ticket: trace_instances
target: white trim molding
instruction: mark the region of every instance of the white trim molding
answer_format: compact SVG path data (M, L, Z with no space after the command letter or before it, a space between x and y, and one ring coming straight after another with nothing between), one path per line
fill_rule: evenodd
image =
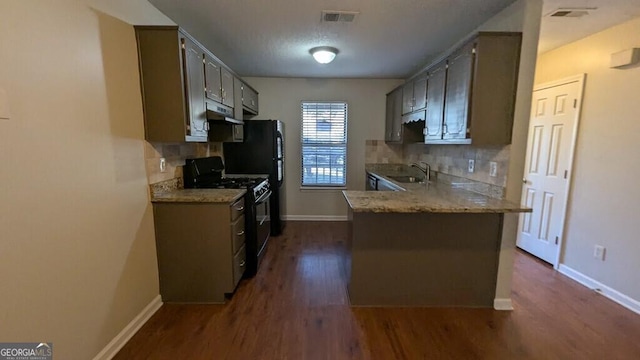
M348 221L348 216L328 215L285 215L281 218L286 221Z
M103 350L94 357L93 360L111 360L122 348L136 333L155 313L162 305L161 295L158 295L118 334L107 344Z
M619 304L640 315L640 302L624 294L589 277L561 263L558 271L564 275L585 286L586 287L591 289Z
M494 308L495 310L504 311L510 311L514 310L512 302L513 301L509 298L495 298L494 301Z

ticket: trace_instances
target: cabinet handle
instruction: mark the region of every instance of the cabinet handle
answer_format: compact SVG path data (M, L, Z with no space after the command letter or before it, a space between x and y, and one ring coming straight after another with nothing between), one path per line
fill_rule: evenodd
M236 234L237 236L241 236L245 234L245 231L243 230L241 231Z
M446 123L444 124L443 125L443 133L447 134L448 132L448 127Z
M239 263L239 267L241 267L241 268L245 266L246 264L246 262L247 261L243 260Z

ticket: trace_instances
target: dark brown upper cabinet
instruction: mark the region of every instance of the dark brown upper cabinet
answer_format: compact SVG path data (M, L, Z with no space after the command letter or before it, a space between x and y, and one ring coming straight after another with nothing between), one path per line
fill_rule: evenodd
M225 68L221 68L221 84L222 104L223 104L232 108L234 107L234 96L233 98L234 90L234 76L229 70Z
M422 135L423 123L419 121L424 119L424 110L410 113L404 116L402 115L403 99L403 86L401 86L387 94L386 103L386 111L385 142L390 143L402 144L403 143L422 142Z
M204 57L205 67L206 91L207 100L213 101L219 104L227 105L230 109L234 107L234 78L233 74L210 55L205 53Z
M444 106L446 79L447 63L445 61L436 65L430 70L428 78L428 84L425 127L424 131L425 141L442 139L444 119Z
M206 142L220 137L212 137L209 130L210 123L207 119L207 109L221 109L230 114L237 114L236 109L242 113L241 88L235 91L234 86L237 76L225 66L209 51L183 30L175 26L135 26L137 44L145 126L145 139L154 142ZM239 129L233 129L234 141L241 139ZM253 101L257 110L257 91Z
M448 140L455 139L467 139L467 125L469 110L475 50L475 44L471 43L461 49L452 55L448 62L444 109L443 138Z
M220 103L223 103L222 88L222 76L221 78L222 67L219 63L210 56L205 53L205 67L206 89L206 95L207 99Z
M186 33L173 26L151 27L135 26L137 42L146 140L160 142L207 141L208 125L206 118L205 85L203 62L204 48Z
M410 113L414 111L423 110L426 105L427 81L426 75L416 77L416 79L406 83L402 88L402 115Z
M242 101L242 105L244 109L245 114L253 115L257 115L259 111L258 96L258 92L251 87L247 83L242 83L241 88Z
M427 118L425 132L425 143L492 145L503 145L510 144L511 140L521 47L521 33L505 32L481 32L448 57L445 79L445 90L441 138L438 137L437 120L440 111L439 86L442 80L439 68L430 71L429 84L430 89L427 99ZM430 100L433 91L435 98Z
M401 142L402 113L403 95L403 91L402 87L400 87L387 94L386 99L386 103L385 142L393 143L397 143Z

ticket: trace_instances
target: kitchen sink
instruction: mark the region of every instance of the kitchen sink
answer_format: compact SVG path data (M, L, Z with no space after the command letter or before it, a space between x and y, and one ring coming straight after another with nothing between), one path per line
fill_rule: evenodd
M419 183L424 181L424 179L422 178L411 176L388 176L388 178L389 178L400 183Z

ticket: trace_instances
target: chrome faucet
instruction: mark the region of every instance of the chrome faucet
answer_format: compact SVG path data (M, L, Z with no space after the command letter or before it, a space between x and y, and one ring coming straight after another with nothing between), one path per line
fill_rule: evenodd
M430 180L430 166L429 164L425 162L421 162L423 165L424 163L424 168L422 167L416 163L409 164L411 165L409 166L414 167L418 169L425 174L425 181L427 184Z

